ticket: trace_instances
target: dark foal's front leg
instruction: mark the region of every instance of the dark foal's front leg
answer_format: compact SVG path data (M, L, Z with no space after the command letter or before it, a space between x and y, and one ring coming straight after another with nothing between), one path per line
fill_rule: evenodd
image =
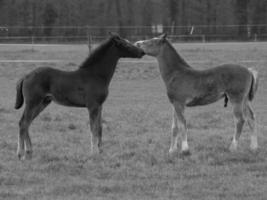
M91 132L91 152L92 154L97 153L101 153L102 151L102 124L101 119L102 107L100 106L97 107L89 108L90 126ZM96 151L95 149L96 147Z

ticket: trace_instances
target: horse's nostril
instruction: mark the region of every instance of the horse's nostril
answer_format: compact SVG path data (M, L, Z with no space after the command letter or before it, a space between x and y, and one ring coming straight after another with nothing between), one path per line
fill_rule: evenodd
M140 42L135 42L135 44L134 45L138 47L140 47Z
M142 50L142 56L146 55L145 54L144 50L143 52Z

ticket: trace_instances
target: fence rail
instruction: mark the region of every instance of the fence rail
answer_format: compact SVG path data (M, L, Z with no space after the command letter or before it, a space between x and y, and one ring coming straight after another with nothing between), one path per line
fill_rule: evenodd
M0 43L59 43L57 44L66 43L97 43L105 38L106 38L108 32L117 32L128 39L134 41L136 40L149 38L162 33L162 32L166 32L169 34L169 38L176 41L189 42L195 41L199 42L220 41L267 41L267 24L261 24L259 25L216 25L212 26L208 25L186 26L164 26L160 25L144 26L124 26L122 27L114 26L39 26L35 27L31 26L14 26L10 27L0 26Z

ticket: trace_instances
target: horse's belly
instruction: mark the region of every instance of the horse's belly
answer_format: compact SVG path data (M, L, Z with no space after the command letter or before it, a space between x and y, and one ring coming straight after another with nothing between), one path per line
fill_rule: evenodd
M75 107L85 107L86 105L85 101L85 97L84 95L74 94L70 95L72 94L63 94L65 95L61 94L62 95L56 94L58 95L51 95L51 99L56 103L61 105Z
M204 95L195 97L191 99L190 99L186 102L186 106L190 107L194 106L198 106L205 105L213 103L217 101L223 97L223 93L222 95L218 94L206 94Z

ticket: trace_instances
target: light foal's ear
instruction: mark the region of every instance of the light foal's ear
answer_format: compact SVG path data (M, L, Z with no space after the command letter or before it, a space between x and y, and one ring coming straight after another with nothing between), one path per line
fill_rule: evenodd
M164 34L160 35L160 38L164 40L167 38L167 33L162 33Z

